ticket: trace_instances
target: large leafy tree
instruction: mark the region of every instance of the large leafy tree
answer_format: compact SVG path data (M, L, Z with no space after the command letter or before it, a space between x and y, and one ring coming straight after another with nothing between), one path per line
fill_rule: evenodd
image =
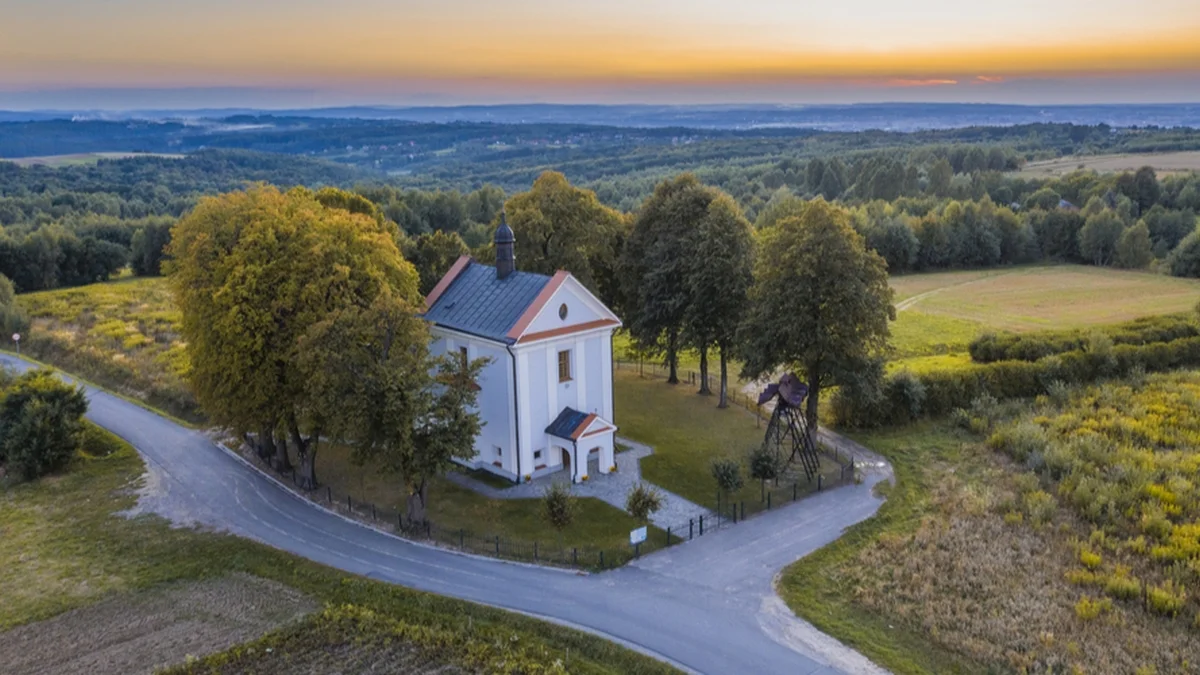
M427 295L450 269L458 258L469 253L469 249L458 233L437 231L432 233L424 233L408 241L404 248L405 257L416 267L419 277L419 290L422 295Z
M726 194L717 192L693 234L692 255L687 256L686 283L691 296L684 315L685 334L689 343L697 347L700 353L701 393L708 394L708 346L718 348L720 363L719 408L728 406L728 361L746 305L747 292L752 282L753 237L750 225L733 199Z
M693 174L683 174L675 178L659 183L640 209L622 255L621 268L623 306L630 334L643 349L664 355L669 370L668 383L677 384L678 351L683 345L684 332L692 296L687 276L694 266L689 257L693 255L697 229L708 214L708 208L714 198L714 192L700 183Z
M26 373L15 380L0 398L0 464L5 464L10 472L30 480L60 469L67 465L80 447L84 415L89 407L82 388L70 385L60 379L50 369L41 369Z
M395 242L395 228L382 219L340 208L344 205L363 207L361 201L324 190L320 199L303 187L286 192L260 185L246 191L205 198L175 227L168 251L170 283L182 315L181 330L189 348L190 380L198 401L214 421L242 433L255 432L259 453L283 471L290 465L285 442L275 442L278 434L292 444L301 467L298 482L305 487L315 487L313 440L321 437L327 421L313 404L313 388L322 385L302 364L307 336L339 311L370 307L384 291L416 308L419 299L416 270L402 258Z
M815 435L820 394L825 387L844 381L886 348L889 321L895 317L885 261L877 254L866 249L862 237L851 228L846 211L820 198L809 203L801 216L786 219L760 233L748 311L740 335L744 377L755 379L774 374L782 367L801 372L809 386L806 417L810 432Z
M619 212L602 204L594 192L572 186L563 174L547 171L539 176L530 190L513 196L505 204L505 216L515 235L515 254L519 269L551 275L560 269L570 271L577 279L610 305L616 305L616 280L615 265L624 234L625 220Z

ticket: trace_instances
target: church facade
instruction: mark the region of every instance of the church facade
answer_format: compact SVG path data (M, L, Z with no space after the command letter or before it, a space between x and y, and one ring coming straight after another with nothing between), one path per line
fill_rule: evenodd
M557 471L567 471L573 483L587 480L592 470L607 473L615 467L614 451L612 334L622 324L617 316L567 271L550 276L519 271L513 255L513 230L502 220L495 237L497 263L493 268L463 255L427 296L424 314L433 337L432 352L471 359L489 359L479 378L478 409L484 424L475 444L476 457L463 463L518 482Z

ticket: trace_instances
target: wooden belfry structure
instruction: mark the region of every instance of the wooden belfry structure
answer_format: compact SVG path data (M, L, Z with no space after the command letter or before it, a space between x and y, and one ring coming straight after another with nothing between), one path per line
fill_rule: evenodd
M787 373L782 376L778 383L770 384L760 395L757 403L761 406L774 398L774 407L764 439L764 446L772 451L781 464L785 456L789 463L799 459L803 466L807 477L810 481L819 473L820 463L816 448L810 437L802 406L808 393L808 387L795 374Z

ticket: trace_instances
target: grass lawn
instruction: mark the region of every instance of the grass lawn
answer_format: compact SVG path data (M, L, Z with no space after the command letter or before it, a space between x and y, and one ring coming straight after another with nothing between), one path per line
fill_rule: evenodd
M67 473L16 486L0 483L0 604L0 630L36 621L119 594L157 587L165 583L216 578L239 573L276 581L330 606L371 613L387 621L392 639L405 639L420 650L430 647L418 633L421 628L438 639L427 653L444 664L479 664L475 657L516 660L529 657L545 665L564 658L571 672L614 673L636 672L647 673L673 672L666 666L597 637L514 614L352 576L237 537L174 527L156 516L129 518L119 515L137 502L133 492L145 467L132 448L122 443L119 450L106 458L79 460ZM311 640L325 639L315 629Z
M1200 170L1200 151L1178 151L1174 152L1137 154L1126 153L1077 156L1070 156L1027 163L1019 170L1020 174L1037 177L1056 177L1065 175L1080 169L1093 170L1103 173L1134 171L1143 166L1152 166L1160 177L1166 174L1177 172Z
M543 519L541 499L491 499L444 479L436 479L429 489L428 519L442 528L453 530L462 529L483 538L500 537L530 543L537 542L545 549L558 548L559 533ZM337 494L350 494L355 500L374 503L377 507L404 510L403 490L394 477L385 475L373 467L360 467L351 461L349 447L324 445L318 454L317 475L319 480L330 485ZM580 498L575 522L561 534L561 543L566 548L597 548L612 551L626 551L630 531L641 524L623 511L595 498Z
M635 371L618 370L614 377L616 420L620 434L652 446L655 454L640 461L644 478L701 505L711 508L717 507L717 488L710 471L711 462L720 457L744 458L749 451L762 443L766 428L757 425L754 416L735 405L723 410L716 408L716 396L697 396L693 388L684 384L672 386L660 379L639 377ZM746 486L732 497L734 501L759 502L762 487L745 474ZM836 463L824 461L822 471L828 481L840 474ZM800 491L815 490L815 481L810 485L801 478Z

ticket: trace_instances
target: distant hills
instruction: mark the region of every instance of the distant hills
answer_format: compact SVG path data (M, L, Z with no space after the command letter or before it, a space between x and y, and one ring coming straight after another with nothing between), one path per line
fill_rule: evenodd
M1200 127L1200 104L1144 104L1026 106L999 104L880 103L843 105L585 105L525 104L482 106L434 106L412 107L365 106L281 110L235 109L141 110L119 112L87 110L0 111L0 122L43 121L60 119L120 121L125 120L226 120L242 116L256 118L264 116L321 119L350 119L408 121L423 123L576 124L644 128L678 128L740 130L771 128L797 128L827 131L857 131L873 129L901 132L981 126L1006 126L1039 123L1105 124L1116 127L1148 126L1171 127Z

